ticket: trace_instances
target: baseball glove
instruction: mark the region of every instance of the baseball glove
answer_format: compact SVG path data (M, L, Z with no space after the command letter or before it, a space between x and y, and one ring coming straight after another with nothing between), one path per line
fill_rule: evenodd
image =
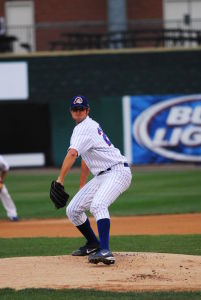
M3 187L3 182L0 181L0 193Z
M53 180L51 184L50 191L50 198L54 204L57 209L61 208L65 206L69 198L69 194L65 192L64 187L63 185L54 180Z

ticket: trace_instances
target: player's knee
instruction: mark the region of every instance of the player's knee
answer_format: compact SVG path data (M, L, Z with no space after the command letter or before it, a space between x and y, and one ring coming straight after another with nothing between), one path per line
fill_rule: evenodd
M109 210L108 212L108 207L104 205L93 205L90 207L90 211L92 215L93 215L96 220L97 220L101 219L106 218L110 219Z
M69 204L66 209L66 214L69 220L74 224L76 219L79 217L80 213L75 207L73 207Z
M73 211L71 207L71 205L68 205L66 208L66 214L68 218L68 219L72 221L73 217Z
M90 208L90 210L91 214L95 216L97 213L103 210L107 209L103 204L99 203L93 203Z
M97 205L91 205L90 208L90 212L93 216L94 214L98 209Z

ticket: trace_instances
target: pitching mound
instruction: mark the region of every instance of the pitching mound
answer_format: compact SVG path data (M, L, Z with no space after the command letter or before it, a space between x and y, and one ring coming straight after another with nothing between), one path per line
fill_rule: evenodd
M28 288L43 288L66 289L77 288L102 290L111 291L145 291L168 290L182 291L193 290L201 290L201 256L182 255L149 253L123 253L115 253L116 261L115 265L107 266L102 264L94 265L88 263L87 257L73 257L68 255L63 256L30 257L10 258L0 259L0 288L13 288L18 290Z

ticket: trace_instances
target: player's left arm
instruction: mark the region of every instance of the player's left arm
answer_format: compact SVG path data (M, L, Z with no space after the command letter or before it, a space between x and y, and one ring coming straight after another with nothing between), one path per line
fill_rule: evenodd
M81 163L81 168L80 183L80 189L86 184L90 171L84 160L82 158Z
M76 150L72 148L70 148L65 158L64 159L60 172L59 176L57 180L57 182L61 183L63 186L64 182L65 177L73 165L78 155L78 154L77 150Z

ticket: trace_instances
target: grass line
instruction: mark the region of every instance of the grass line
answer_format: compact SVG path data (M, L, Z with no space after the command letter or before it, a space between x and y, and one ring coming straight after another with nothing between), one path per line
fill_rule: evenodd
M16 291L11 289L0 289L0 299L3 300L28 300L26 299L33 300L31 299L52 300L56 299L59 300L84 300L88 299L93 300L103 299L108 300L154 300L190 300L188 299L195 300L201 300L201 292L140 292L142 293L136 292L128 292L124 293L116 292L109 292L90 290L84 290L80 289L74 290L62 290L40 289L28 289Z
M110 247L112 251L121 252L146 252L169 253L192 255L201 255L201 235L167 235L161 236L139 235L137 236L118 236L110 238ZM3 258L7 257L32 256L46 256L71 254L73 250L78 248L85 243L84 238L18 238L10 239L0 238L0 257Z

